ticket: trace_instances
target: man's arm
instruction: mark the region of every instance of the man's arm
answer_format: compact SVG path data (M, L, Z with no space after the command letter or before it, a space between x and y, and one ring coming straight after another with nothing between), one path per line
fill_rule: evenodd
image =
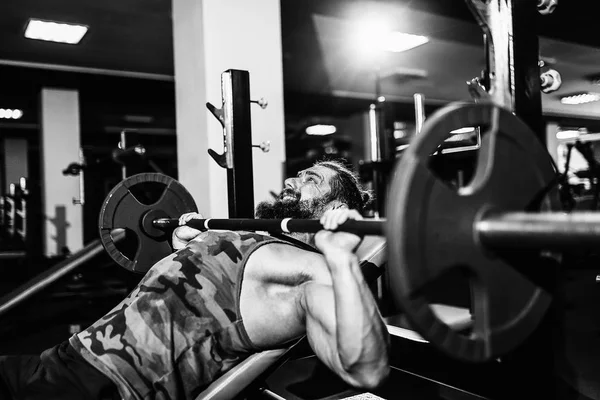
M301 305L305 314L307 334L310 343L317 356L331 369L351 385L360 387L371 388L378 386L389 373L388 353L389 349L389 335L370 290L364 280L357 257L351 252L361 240L351 233L321 231L316 235L316 244L323 253L332 277L332 286L314 283L305 284ZM333 229L350 217L360 218L357 212L336 210L338 215L334 215L326 228Z

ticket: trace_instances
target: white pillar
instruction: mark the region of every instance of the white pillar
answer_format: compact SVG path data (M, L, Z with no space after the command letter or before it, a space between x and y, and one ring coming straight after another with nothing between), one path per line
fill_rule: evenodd
M250 74L250 89L252 99L266 98L269 103L266 111L252 105L252 121L253 143L258 144L266 140L272 142L269 154L256 149L253 154L254 190L255 204L270 197L269 191L278 191L282 188L285 147L280 8L279 0L173 0L174 59L175 63L177 138L179 181L188 189L195 199L201 214L215 218L228 216L227 187L226 171L218 166L206 152L209 147L222 154L223 140L221 124L205 109L206 102L210 102L217 107L221 107L221 73L228 69L248 70Z
M44 219L43 227L44 253L47 257L60 254L65 246L73 253L83 248L83 214L81 205L73 205L73 198L79 198L79 181L77 177L63 175L62 171L70 162L78 162L80 145L80 129L79 96L77 91L43 88L41 94L41 148L42 208Z

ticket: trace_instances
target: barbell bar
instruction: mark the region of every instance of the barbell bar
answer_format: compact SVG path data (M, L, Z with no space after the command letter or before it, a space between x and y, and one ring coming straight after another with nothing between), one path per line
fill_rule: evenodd
M473 228L474 234L487 249L533 249L556 250L590 249L597 248L600 244L600 213L588 212L576 212L569 214L553 212L539 213L515 212L493 213L476 221ZM315 233L324 228L319 220L289 219L210 219L191 219L184 225L201 231L213 229L239 231L262 231L274 233L285 233L302 232ZM363 235L385 235L386 218L376 220L347 220L335 230ZM179 226L179 220L174 218L157 218L151 222L155 228L163 230L173 230Z
M597 249L600 244L600 213L590 212L574 212L569 214L556 212L538 213L514 212L507 212L488 216L475 223L474 230L480 241L486 248L501 249L531 249L554 250L572 250Z

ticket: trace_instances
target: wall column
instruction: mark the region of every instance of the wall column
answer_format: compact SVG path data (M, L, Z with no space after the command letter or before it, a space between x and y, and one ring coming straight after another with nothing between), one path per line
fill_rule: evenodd
M65 176L61 173L69 163L79 160L80 138L80 126L79 95L76 90L68 90L44 88L41 93L41 138L40 142L41 166L41 192L42 202L44 255L48 257L62 254L66 247L72 254L83 247L83 215L82 206L73 204L73 198L79 198L79 178L70 176Z
M254 187L255 204L270 197L269 190L278 192L282 189L285 152L280 6L279 0L173 0L173 25L176 95L177 141L179 180L193 195L201 213L214 218L228 218L227 183L226 171L217 165L207 153L209 147L221 154L223 148L222 125L206 110L205 103L210 102L217 107L221 108L221 72L230 69L247 70L250 74L250 87L252 99L266 98L269 104L266 110L252 105L252 143L258 144L266 140L272 142L269 154L256 149L253 153Z

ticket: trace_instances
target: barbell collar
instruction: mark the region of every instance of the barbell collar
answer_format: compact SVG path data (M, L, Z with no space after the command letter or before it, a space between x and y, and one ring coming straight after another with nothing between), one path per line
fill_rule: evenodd
M291 219L192 219L185 224L192 228L200 230L215 229L221 230L264 231L274 233L281 233L302 232L315 233L324 229L319 220L313 219ZM379 219L377 220L348 220L339 226L336 231L341 231L350 232L363 235L384 235L384 231L385 219ZM160 218L153 221L153 227L164 230L174 229L178 227L179 223L178 219L164 218Z
M489 214L475 223L475 233L486 248L497 249L534 249L553 250L588 249L597 248L600 244L600 213L588 212L577 212L568 214L555 212L530 213L524 212L504 212Z

